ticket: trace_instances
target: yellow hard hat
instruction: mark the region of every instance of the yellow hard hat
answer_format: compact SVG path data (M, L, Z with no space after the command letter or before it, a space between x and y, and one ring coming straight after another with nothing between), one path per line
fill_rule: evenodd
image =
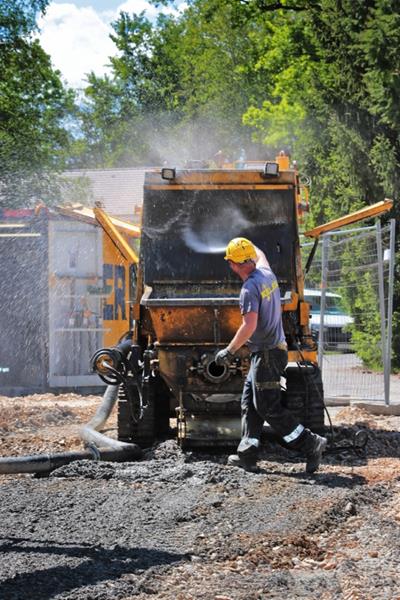
M255 248L251 241L247 239L242 237L238 237L231 240L228 245L226 249L226 254L224 258L226 260L230 260L236 263L242 263L246 261L251 259L255 260L257 256Z

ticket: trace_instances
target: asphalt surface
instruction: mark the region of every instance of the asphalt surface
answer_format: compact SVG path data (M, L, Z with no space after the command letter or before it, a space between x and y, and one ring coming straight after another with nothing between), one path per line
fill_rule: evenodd
M384 379L383 372L374 372L362 366L362 362L356 354L352 353L329 353L323 356L322 368L325 397L337 397L358 399L367 401L372 400L384 401ZM390 378L390 399L391 403L400 403L400 376L393 374Z

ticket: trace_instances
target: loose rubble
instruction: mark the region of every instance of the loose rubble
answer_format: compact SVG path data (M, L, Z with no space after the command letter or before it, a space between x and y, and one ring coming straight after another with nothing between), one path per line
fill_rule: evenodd
M75 462L52 472L47 478L23 475L0 477L0 551L0 597L9 600L112 600L247 600L280 599L357 600L400 599L400 417L374 417L362 410L346 408L336 413L333 420L334 443L339 450L325 456L321 470L313 476L305 475L302 459L279 446L267 444L263 452L260 473L251 474L225 464L227 455L182 451L173 439L165 441L148 450L142 461L127 463ZM82 447L78 434L79 426L91 419L98 397L54 396L12 399L0 398L1 455L68 450ZM357 431L368 432L367 446L356 451L351 446ZM111 417L109 435L115 435L115 416Z

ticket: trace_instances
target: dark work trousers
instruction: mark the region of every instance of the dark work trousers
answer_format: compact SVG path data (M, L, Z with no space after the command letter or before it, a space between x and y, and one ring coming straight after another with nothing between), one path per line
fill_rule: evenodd
M275 432L289 443L295 443L302 435L304 429L289 411L281 405L280 378L286 368L288 357L287 351L279 348L267 350L252 353L250 369L244 385L241 401L242 425L242 439L238 448L238 454L256 454L264 422L268 422Z

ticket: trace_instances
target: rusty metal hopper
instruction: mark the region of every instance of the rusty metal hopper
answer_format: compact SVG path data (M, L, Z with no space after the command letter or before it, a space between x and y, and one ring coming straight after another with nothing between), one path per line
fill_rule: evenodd
M231 339L240 323L238 300L241 283L231 271L223 258L226 245L234 237L241 236L249 238L267 254L272 267L278 278L282 294L297 289L295 258L295 241L298 237L292 185L287 181L267 183L262 178L260 172L236 173L182 171L173 182L163 180L158 173L148 173L145 181L141 249L141 259L146 290L141 302L149 311L157 340L161 343L211 344L224 343Z
M142 304L150 310L152 322L158 342L162 344L191 344L214 345L229 341L233 336L241 321L237 298L232 297L224 298L153 298L149 287L142 299Z

